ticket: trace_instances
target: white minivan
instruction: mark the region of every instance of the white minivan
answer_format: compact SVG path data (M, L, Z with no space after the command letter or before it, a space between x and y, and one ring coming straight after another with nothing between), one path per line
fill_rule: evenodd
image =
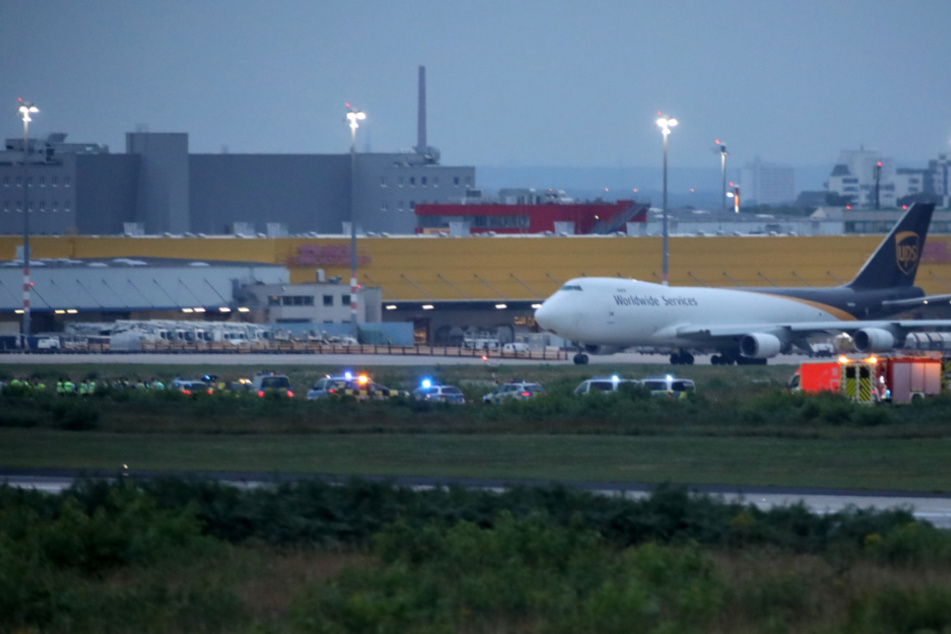
M621 384L637 385L641 382L631 379L622 379L616 376L611 377L598 377L586 380L579 384L574 391L574 394L579 395L589 394L595 392L616 392Z
M529 346L524 343L519 343L511 342L503 344L502 351L503 355L511 355L520 356L529 354Z

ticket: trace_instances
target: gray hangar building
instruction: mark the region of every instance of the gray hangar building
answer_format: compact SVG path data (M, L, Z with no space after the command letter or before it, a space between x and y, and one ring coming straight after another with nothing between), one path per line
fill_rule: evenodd
M66 133L51 134L46 140L28 139L28 169L23 169L23 139L7 139L0 157L0 234L22 234L24 205L30 209L30 233L36 235L93 235L232 234L262 234L274 237L307 234L349 234L351 191L358 230L404 234L416 232L415 204L460 202L475 185L475 167L441 167L438 150L425 145L424 135L415 151L396 153L356 153L355 185L351 188L350 154L189 154L187 133L132 132L127 134L124 154L111 154L107 146L91 143L66 143Z

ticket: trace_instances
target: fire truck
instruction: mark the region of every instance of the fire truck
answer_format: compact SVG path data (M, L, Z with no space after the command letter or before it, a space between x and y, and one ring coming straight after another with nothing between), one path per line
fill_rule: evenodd
M790 390L811 393L826 391L841 394L859 403L873 403L887 401L894 403L908 403L915 399L940 394L942 390L942 358L926 356L872 357L854 359L842 356L836 360L803 363L790 379L788 386Z

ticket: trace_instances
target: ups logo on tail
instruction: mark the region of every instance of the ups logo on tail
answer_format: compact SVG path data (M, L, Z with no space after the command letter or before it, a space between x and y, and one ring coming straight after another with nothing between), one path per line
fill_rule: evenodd
M903 274L912 274L915 270L918 262L920 250L919 240L919 236L916 232L910 231L900 232L895 236L896 262L898 267Z

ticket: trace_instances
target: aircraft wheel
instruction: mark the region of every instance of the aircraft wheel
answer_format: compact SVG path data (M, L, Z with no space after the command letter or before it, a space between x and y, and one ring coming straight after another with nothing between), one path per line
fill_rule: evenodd
M579 365L587 365L589 361L588 355L583 353L579 353L573 356L573 360L574 364Z
M681 358L679 353L671 353L669 361L671 365L679 365L681 362Z
M719 355L712 355L710 361L711 361L711 365L721 365L722 361L721 356Z
M687 365L693 365L695 360L693 355L689 353L682 353L682 355L683 363Z

